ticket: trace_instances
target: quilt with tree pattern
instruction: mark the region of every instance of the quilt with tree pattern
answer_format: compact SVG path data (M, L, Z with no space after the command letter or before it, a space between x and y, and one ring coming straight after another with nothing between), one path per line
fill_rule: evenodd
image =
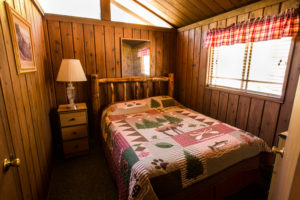
M102 130L102 135L111 155L114 175L117 183L119 194L119 199L158 199L151 184L151 179L170 174L177 180L169 185L175 189L182 189L191 185L223 170L241 161L255 156L262 152L268 152L270 150L266 143L261 139L249 133L206 116L183 106L169 96L158 96L139 100L135 100L117 103L109 106L103 111L101 124Z

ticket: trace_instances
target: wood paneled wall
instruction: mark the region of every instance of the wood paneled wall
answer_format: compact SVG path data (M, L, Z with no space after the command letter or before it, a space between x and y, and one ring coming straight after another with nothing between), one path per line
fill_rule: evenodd
M7 119L4 120L9 128L15 156L21 159L21 165L18 170L22 192L25 199L44 199L47 191L51 166L52 150L52 140L49 117L51 102L49 96L50 83L49 83L46 51L44 43L44 35L42 15L32 2L31 0L7 0L6 2L31 23L33 32L37 72L35 72L18 75L14 57L13 47L11 40L9 27L4 4L4 0L0 0L0 70L0 74L2 83L5 104L7 112Z
M236 93L229 90L216 90L206 87L206 78L207 58L208 50L203 45L207 30L211 28L228 26L234 23L242 21L246 19L260 17L266 15L273 15L288 8L295 7L299 7L299 0L291 0L287 1L283 0L266 0L238 9L232 11L191 25L178 29L177 44L177 62L175 78L175 90L178 100L185 105L214 118L238 127L261 137L271 146L276 140L276 134L287 130L291 113L296 88L300 70L299 65L300 45L299 36L296 40L292 49L293 52L290 57L290 69L284 102L280 102L269 99L250 96L240 93Z
M126 38L150 40L151 50L151 76L155 76L166 75L170 72L174 72L175 68L176 42L176 30L170 29L147 26L129 24L116 22L112 22L55 15L46 15L46 19L44 25L46 31L47 43L49 51L49 56L51 72L52 94L55 103L55 107L60 104L67 104L67 99L66 92L64 83L59 83L55 82L62 58L73 58L80 59L84 70L87 76L94 73L100 74L102 78L109 77L121 77L121 59L120 38ZM77 93L76 102L87 102L90 106L89 89L90 91L89 83L76 83Z

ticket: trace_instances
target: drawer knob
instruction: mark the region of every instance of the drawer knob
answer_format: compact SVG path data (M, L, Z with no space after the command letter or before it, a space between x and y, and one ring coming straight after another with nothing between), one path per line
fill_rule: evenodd
M80 146L76 145L74 147L75 149L79 149L77 148Z
M74 130L73 135L76 135L78 133L75 131Z
M70 121L75 121L75 118L71 118Z

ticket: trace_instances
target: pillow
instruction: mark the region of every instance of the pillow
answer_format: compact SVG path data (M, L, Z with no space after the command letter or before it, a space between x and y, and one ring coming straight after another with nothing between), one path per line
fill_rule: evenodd
M115 115L124 114L128 114L132 113L141 112L149 110L149 107L144 99L140 100L134 100L123 102L117 103L110 106L109 111L110 109L110 114Z
M171 97L167 96L158 96L154 97L150 97L149 100L149 107L152 108L164 108L168 107L175 106L177 105L176 101Z
M166 96L157 96L153 97L150 97L145 99L135 100L126 101L113 104L106 109L109 111L109 115L118 115L135 113L144 112L153 109L159 109L178 105L178 104L172 97Z

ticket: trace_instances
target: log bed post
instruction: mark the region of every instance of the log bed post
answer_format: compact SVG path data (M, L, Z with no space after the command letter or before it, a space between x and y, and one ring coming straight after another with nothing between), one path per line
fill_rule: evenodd
M174 73L169 73L168 75L169 79L168 86L168 95L171 97L173 97L174 93Z
M139 91L140 83L138 82L136 82L135 87L135 98L138 99L139 99Z
M150 97L149 96L149 89L150 81L146 81L147 85L146 92L146 98Z
M112 103L116 102L115 101L115 97L114 84L112 81L110 84L112 96Z
M123 85L123 94L124 92L123 97L125 102L127 99L127 94L126 90L127 90L126 82L124 82Z

